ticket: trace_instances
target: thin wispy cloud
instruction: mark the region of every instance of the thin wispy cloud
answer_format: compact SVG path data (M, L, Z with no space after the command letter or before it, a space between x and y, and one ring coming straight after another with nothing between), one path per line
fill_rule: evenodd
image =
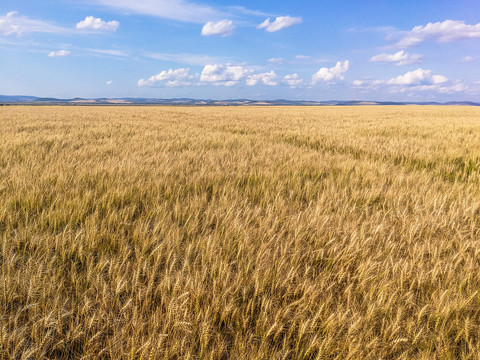
M198 4L190 1L182 0L137 0L133 1L129 0L94 0L99 4L118 9L139 14L152 16L174 20L195 23L204 23L208 21L217 21L226 17L226 13L207 5Z
M156 53L152 54L147 54L146 56L154 59L168 62L172 62L180 64L191 65L201 65L203 66L207 64L218 63L226 62L228 60L219 56L214 56L203 54L179 53Z
M219 6L216 7L201 3L201 1L179 0L138 0L134 1L128 0L91 0L94 2L101 5L116 9L133 13L151 16L179 21L195 23L205 23L211 21L216 22L226 18L235 18L248 16L249 17L270 17L275 15L268 12L248 8L244 6L235 5Z
M71 29L66 28L52 24L48 22L42 20L34 19L24 16L20 16L17 11L12 11L3 16L0 16L0 34L7 35L21 35L27 33L67 33L71 32Z
M276 16L272 14L267 12L256 10L249 9L243 6L237 6L233 5L235 6L228 6L227 9L230 13L235 14L241 14L260 17L269 17Z
M128 55L128 53L124 51L120 50L108 49L96 49L89 48L85 49L85 50L92 53L104 55L108 55L122 57L127 57Z

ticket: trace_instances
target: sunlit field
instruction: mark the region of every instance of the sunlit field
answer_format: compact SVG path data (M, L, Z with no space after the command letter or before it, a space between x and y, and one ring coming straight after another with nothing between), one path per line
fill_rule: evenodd
M0 359L479 359L480 355L480 108L470 107L107 107L4 107L0 108Z

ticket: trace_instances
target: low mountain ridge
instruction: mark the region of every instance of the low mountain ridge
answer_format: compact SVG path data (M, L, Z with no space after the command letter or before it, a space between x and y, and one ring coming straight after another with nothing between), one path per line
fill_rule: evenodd
M448 105L471 106L480 106L480 102L464 101L452 101L443 103L437 102L405 102L383 101L347 100L314 101L300 100L288 100L284 99L270 100L232 99L223 100L180 98L172 98L168 99L158 98L136 98L132 97L116 98L82 98L78 97L70 99L16 95L0 95L0 105L12 105L16 104L29 105L36 105L40 104L51 105L162 105L205 106L352 106L375 105Z

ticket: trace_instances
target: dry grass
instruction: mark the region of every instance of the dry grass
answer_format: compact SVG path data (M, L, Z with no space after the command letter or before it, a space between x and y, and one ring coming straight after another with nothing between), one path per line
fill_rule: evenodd
M479 359L480 355L480 108L449 107L201 108L143 107L1 107L0 116L0 358L7 359Z

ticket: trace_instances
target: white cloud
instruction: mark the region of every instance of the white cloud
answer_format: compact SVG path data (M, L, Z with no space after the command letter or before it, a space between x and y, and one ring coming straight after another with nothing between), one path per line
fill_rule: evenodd
M460 61L465 62L470 62L475 61L475 58L471 56L466 56Z
M304 55L296 55L295 58L299 60L305 60L310 59L310 56Z
M296 73L295 73L293 74L292 74L284 76L283 81L285 83L291 88L295 88L299 86L303 83L303 79L299 77L300 76Z
M276 58L271 58L267 60L268 63L275 64L283 64L285 61L286 60L280 57Z
M192 84L191 79L193 79L193 75L189 75L189 68L181 68L176 70L170 69L167 71L163 71L156 75L151 76L148 80L140 79L137 84L140 87L151 87L159 83L164 83L162 84L170 87L179 86L189 86Z
M425 70L420 68L420 69L415 70L391 79L387 81L383 80L373 80L369 79L365 80L356 80L353 82L353 86L358 89L368 91L381 89L383 91L387 91L391 93L403 93L409 91L428 91L448 94L458 92L468 91L469 87L459 81L452 81L442 75L433 75L431 70Z
M281 29L290 27L296 24L298 24L302 22L302 18L301 17L279 16L281 17L276 17L276 18L272 23L268 17L264 22L257 26L257 29L264 29L268 32L275 32L281 30Z
M92 16L88 16L83 20L76 24L76 28L82 30L108 31L115 32L119 26L119 22L114 20L112 21L106 22L100 18L96 18Z
M215 85L232 86L237 84L241 80L253 72L251 70L239 65L221 64L209 64L205 65L200 76L200 81L202 82L211 83Z
M255 74L252 68L240 65L222 64L206 64L200 74L190 75L188 68L184 68L173 70L164 71L147 79L140 79L137 86L152 86L160 84L166 86L193 86L206 85L225 86L230 87L238 84L244 79L247 86L254 86L260 83L270 86L275 86L279 83L276 80L278 75L273 71Z
M271 72L251 75L246 79L246 82L247 86L254 86L259 82L263 82L264 85L272 86L276 86L277 84L278 83L274 80L277 78L277 74L273 71L269 71Z
M48 54L49 57L62 57L70 55L72 53L68 50L60 50L56 51L53 51Z
M14 35L12 34L20 35L24 33L34 32L49 33L65 33L70 32L70 30L62 27L57 26L41 20L37 20L22 16L18 16L18 12L14 11L13 12L9 12L4 16L0 16L0 34L7 35Z
M219 20L226 17L228 14L224 13L209 6L196 4L186 0L106 0L95 0L97 3L115 8L137 13L140 14L153 16L175 20L196 23L204 23L208 21Z
M232 20L220 20L222 21L214 22L207 22L203 27L201 33L202 36L220 35L220 36L224 37L232 35L235 29L235 25L234 27Z
M328 82L336 79L340 80L344 80L344 75L349 68L349 61L347 60L343 62L338 61L334 67L329 68L323 67L316 73L312 77L312 84L315 84L320 81Z
M110 80L106 82L106 85L112 85L113 81L111 80Z
M475 38L480 38L480 23L473 25L467 25L464 21L446 20L442 22L430 23L424 26L416 26L403 37L396 45L401 48L405 48L419 44L427 40L435 40L438 42L449 42L462 39Z
M403 75L391 79L387 81L387 84L392 85L432 85L441 84L447 82L449 79L442 75L432 75L432 70L424 70L420 68L414 71L410 71Z
M405 65L409 65L419 63L421 60L421 55L417 54L409 54L402 50L394 54L388 54L384 53L374 56L370 60L370 62L382 62L391 63L398 66Z

